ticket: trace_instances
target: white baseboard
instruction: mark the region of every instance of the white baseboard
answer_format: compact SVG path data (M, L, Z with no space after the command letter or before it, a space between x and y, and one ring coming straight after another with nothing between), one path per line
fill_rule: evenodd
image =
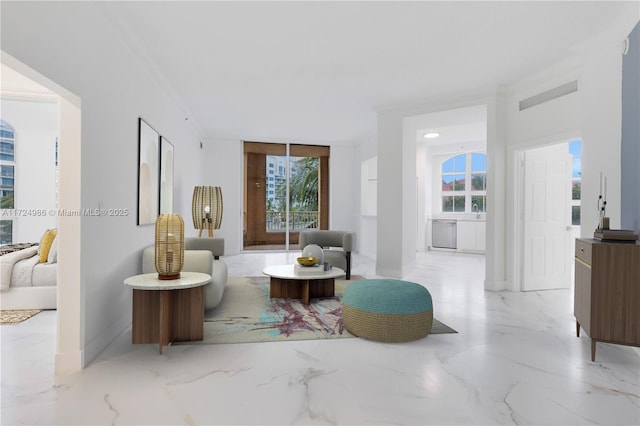
M61 375L68 374L78 372L84 368L84 351L81 350L77 351L62 353L57 352L55 356L55 375Z
M109 328L104 331L95 339L86 346L85 347L85 363L82 368L86 367L91 362L119 336L131 325L131 317L125 314L122 318L112 324Z
M401 269L396 268L392 268L376 267L376 274L377 276L401 279L416 269L417 265L416 261L410 264L401 266Z
M130 326L131 322L131 318L126 316L111 325L108 329L101 333L99 337L95 339L81 350L62 353L56 353L55 362L55 367L56 375L63 374L74 373L82 370L93 360Z
M484 285L484 289L487 291L501 291L510 290L512 289L508 288L509 282L504 280L500 281L489 281L485 280Z

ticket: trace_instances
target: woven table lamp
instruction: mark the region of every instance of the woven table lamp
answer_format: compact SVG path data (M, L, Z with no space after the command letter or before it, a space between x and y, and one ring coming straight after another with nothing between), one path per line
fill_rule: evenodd
M195 186L192 201L192 213L194 228L199 230L199 237L201 237L204 229L208 229L208 236L213 238L213 229L219 229L221 224L223 209L223 202L221 188L212 186Z
M167 280L178 279L184 263L184 222L182 217L178 214L161 214L156 221L155 230L155 266L160 280Z

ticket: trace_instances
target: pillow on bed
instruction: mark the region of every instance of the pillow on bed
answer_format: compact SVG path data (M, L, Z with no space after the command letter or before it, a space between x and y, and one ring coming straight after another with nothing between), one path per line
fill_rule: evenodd
M48 229L43 233L38 245L37 253L39 254L41 250L45 237L47 234L49 230Z
M48 258L47 259L47 263L50 264L57 263L57 234L53 241L49 250Z
M57 229L48 229L45 233L41 241L39 259L39 263L43 263L47 262L50 249L53 242L57 234Z

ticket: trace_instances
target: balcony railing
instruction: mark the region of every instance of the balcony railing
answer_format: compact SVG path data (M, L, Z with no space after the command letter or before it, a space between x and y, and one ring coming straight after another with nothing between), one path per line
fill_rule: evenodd
M316 211L296 211L289 213L289 227L290 231L298 231L306 229L314 229L318 227L319 213ZM266 211L266 232L284 232L286 229L286 212L270 211Z

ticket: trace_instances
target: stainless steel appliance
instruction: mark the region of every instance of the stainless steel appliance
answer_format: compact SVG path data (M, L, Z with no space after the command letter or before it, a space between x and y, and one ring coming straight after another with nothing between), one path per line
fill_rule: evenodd
M455 220L434 219L432 222L432 247L437 248L444 248L457 249L457 221Z

